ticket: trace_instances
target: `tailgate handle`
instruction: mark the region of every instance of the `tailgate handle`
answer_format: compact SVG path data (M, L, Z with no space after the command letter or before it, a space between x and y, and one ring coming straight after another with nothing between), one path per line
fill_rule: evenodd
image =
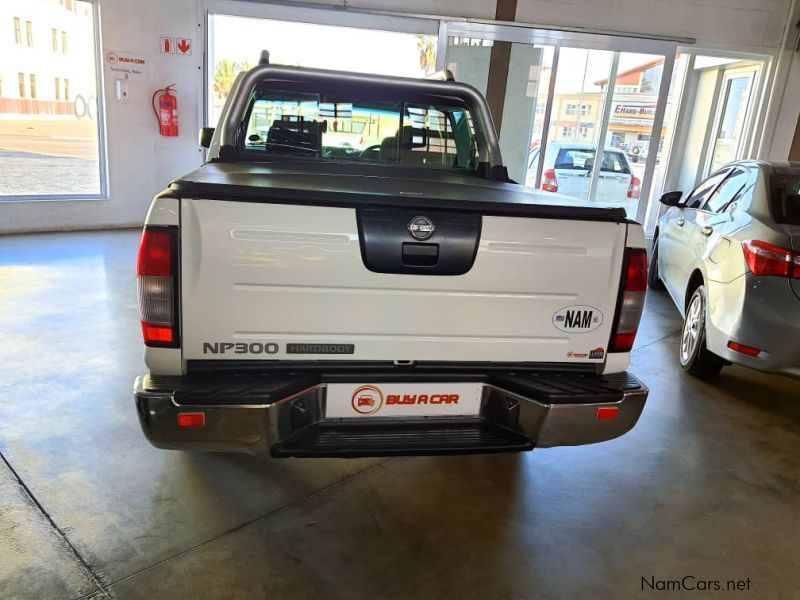
M412 266L433 266L437 264L439 253L439 244L433 244L417 243L409 242L402 243L402 259L404 264Z

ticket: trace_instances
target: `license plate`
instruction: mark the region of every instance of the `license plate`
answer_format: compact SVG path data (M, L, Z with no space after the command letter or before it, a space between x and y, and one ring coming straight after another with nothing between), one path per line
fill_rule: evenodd
M397 417L453 416L474 416L479 414L482 388L481 383L391 383L369 384L336 384L327 384L326 411L326 418Z

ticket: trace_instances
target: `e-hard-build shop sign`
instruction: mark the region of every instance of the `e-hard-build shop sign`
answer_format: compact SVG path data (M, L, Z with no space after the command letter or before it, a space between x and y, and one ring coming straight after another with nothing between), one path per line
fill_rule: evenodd
M143 56L129 53L117 52L107 52L105 56L107 68L111 71L115 78L130 81L147 81L147 59Z

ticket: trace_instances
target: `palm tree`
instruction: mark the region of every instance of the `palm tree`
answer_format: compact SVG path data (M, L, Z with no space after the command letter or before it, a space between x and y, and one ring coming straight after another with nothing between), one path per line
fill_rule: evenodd
M419 52L419 64L424 73L427 74L435 70L436 62L436 37L421 34L417 34L417 45Z
M227 59L223 59L216 64L214 75L214 92L217 97L222 100L226 98L235 79L239 72L251 69L253 65L247 61L240 63L234 62Z

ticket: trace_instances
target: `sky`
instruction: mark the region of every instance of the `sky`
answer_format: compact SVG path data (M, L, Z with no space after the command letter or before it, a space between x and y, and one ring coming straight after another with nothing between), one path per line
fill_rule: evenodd
M215 61L225 58L238 62L247 61L256 65L262 49L268 49L273 63L360 72L384 72L400 76L421 77L425 75L419 65L419 52L417 48L417 36L413 34L351 28L219 15L213 15L214 55Z

